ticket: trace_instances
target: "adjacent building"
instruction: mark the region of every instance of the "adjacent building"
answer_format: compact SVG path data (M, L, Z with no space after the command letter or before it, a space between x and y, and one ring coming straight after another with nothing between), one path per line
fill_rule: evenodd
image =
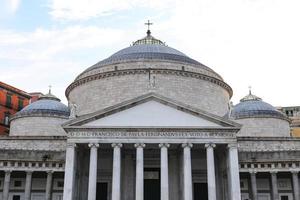
M26 106L30 103L31 95L21 90L2 82L0 82L0 135L8 134L9 130L9 118L17 112L24 108Z
M11 118L11 128L8 136L0 137L0 200L166 200L299 200L300 139L291 136L289 117L250 92L236 105L231 105L230 101L234 90L213 70L152 36L149 29L146 36L120 51L88 68L76 77L65 91L69 106L64 105L51 91L34 102L22 109Z

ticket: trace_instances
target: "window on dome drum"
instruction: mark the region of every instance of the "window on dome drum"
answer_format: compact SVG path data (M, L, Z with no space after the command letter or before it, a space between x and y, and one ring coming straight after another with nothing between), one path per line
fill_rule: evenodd
M18 111L20 111L24 106L24 100L20 98L18 100Z
M10 108L12 107L12 96L9 94L7 94L6 97L6 106Z

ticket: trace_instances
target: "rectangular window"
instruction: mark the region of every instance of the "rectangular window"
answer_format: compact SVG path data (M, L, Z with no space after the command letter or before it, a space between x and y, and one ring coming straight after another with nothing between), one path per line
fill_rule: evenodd
M9 120L10 114L11 113L7 112L5 113L4 114L4 125L8 125L7 126L9 125Z
M12 107L12 96L9 94L7 94L6 97L6 106L10 108Z
M24 106L24 100L22 99L18 99L18 110L20 111Z
M60 188L62 188L64 186L64 182L62 181L58 181L57 183L57 187Z
M21 199L20 195L13 195L13 196L12 200L20 200Z
M17 180L15 181L14 182L14 187L21 187L22 185L22 181Z

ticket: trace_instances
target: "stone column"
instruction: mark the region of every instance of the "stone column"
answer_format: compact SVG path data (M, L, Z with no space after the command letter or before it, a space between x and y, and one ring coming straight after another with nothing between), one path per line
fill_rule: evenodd
M96 200L96 196L97 178L97 168L98 150L99 144L95 143L91 143L88 145L90 148L90 157L89 172L89 176L88 193L88 200Z
M48 171L47 174L46 189L45 199L47 200L51 200L52 188L53 175L53 171Z
M256 175L256 171L252 171L250 172L251 186L252 196L252 200L258 200L257 193L257 186Z
M169 200L169 176L168 159L168 149L170 145L165 143L163 144L159 144L159 146L161 150L161 179L161 199L164 200Z
M183 179L184 189L183 187L184 193L184 200L192 200L193 195L192 192L193 192L192 187L192 175L191 158L191 149L193 145L190 143L184 143L186 144L182 144L183 150Z
M122 144L115 144L115 142L112 146L114 150L113 151L113 170L112 187L112 200L120 200L121 188L121 150Z
M240 181L239 171L238 154L237 144L229 144L228 147L228 170L229 190L230 200L241 200Z
M24 197L26 197L23 199L27 200L30 200L31 198L31 193L32 177L32 173L34 172L30 171L27 171L26 174L26 178L25 189L25 193Z
M144 196L144 160L143 149L145 148L145 144L141 143L137 144L135 144L136 150L136 185L135 200L143 200Z
M2 199L4 200L8 200L9 195L10 183L11 171L5 171L5 175L4 182L3 190Z
M293 188L294 200L300 200L299 184L299 182L298 173L300 172L296 171L292 171Z
M214 155L214 148L217 146L214 144L205 144L206 151L207 155L207 175L208 193L208 200L216 200L216 183L215 172Z
M277 181L277 171L273 171L269 172L271 173L271 178L272 188L272 192L273 200L279 200L278 188Z
M73 200L73 196L74 190L73 192L74 187L75 175L75 168L76 150L75 151L76 144L74 143L67 143L66 154L65 174L64 179L64 185L63 200Z

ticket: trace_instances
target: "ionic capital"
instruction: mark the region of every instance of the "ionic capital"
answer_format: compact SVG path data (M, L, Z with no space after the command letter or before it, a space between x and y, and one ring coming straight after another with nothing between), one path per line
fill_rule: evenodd
M291 170L290 172L293 174L298 174L300 172L297 170Z
M251 170L249 171L250 175L254 175L257 174L257 171L255 170Z
M133 146L135 146L135 148L145 148L146 145L143 143L137 143Z
M76 148L77 147L76 143L68 143L66 144L67 148Z
M5 172L4 170L5 174L11 174L12 172L12 170L5 170Z
M114 148L121 148L123 145L120 143L113 143L110 145Z
M272 170L271 169L270 174L274 175L272 174L277 174L279 172L276 170Z
M31 170L27 170L29 171L26 171L27 176L28 175L32 175L33 171Z
M193 144L191 143L183 143L182 146L182 148L192 148L193 146Z
M170 144L166 143L160 143L159 146L159 148L169 148L170 146Z
M97 143L90 143L88 144L89 148L99 148L99 144Z
M215 148L216 146L216 144L212 143L207 143L209 144L205 144L205 148Z
M238 146L238 144L236 143L231 143L227 145L227 148L230 149L237 148Z
M55 172L52 170L47 170L46 173L49 174L53 174Z

